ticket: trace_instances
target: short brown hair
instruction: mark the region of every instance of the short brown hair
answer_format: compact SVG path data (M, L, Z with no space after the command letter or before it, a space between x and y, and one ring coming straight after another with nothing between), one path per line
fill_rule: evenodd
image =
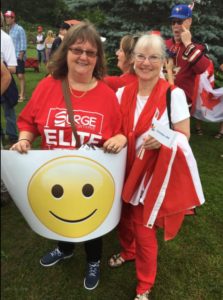
M94 26L90 22L86 21L87 22L81 22L78 24L73 26L69 29L60 46L57 50L53 55L48 65L48 69L49 71L55 79L62 79L66 77L68 72L67 59L67 54L69 47L77 41L83 42L87 41L93 46L97 49L97 61L92 75L99 79L103 78L106 73L106 69L105 58L103 47L100 36Z

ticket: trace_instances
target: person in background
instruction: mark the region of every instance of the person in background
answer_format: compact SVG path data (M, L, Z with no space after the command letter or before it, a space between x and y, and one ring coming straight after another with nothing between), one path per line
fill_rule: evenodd
M3 30L2 29L4 26L4 18L2 12L1 13L1 62L5 63L10 73L12 74L16 72L17 62L15 48L11 37ZM1 104L4 111L4 115L6 123L6 128L4 133L4 131L1 124L1 139L5 144L5 133L8 137L8 141L7 142L9 146L9 147L13 144L18 140L17 128L16 123L16 119L15 108L9 105L10 104L6 101L5 100L3 95L1 98Z
M222 139L223 137L223 122L220 122L219 132L215 135L215 138L218 139Z
M175 79L174 81L177 86L183 89L187 97L187 101L190 108L193 104L193 98L196 78L197 74L201 74L206 71L210 63L209 59L206 55L206 49L205 45L199 44L194 42L191 34L190 30L192 23L192 10L188 5L184 4L178 4L172 8L170 17L171 25L173 36L171 39L166 40L166 45L173 58L174 62L174 71ZM199 126L200 123L198 121L196 131L198 135L202 134L201 128Z
M17 62L16 73L18 77L19 81L20 91L19 98L19 102L23 102L25 99L25 60L26 56L27 44L26 34L22 26L18 25L16 22L16 17L15 12L7 10L4 15L5 17L6 23L9 27L9 34L11 37L13 41L15 47Z
M7 89L11 81L11 75L8 69L5 64L1 61L1 96ZM4 183L1 178L1 193L3 193L7 192L7 189ZM2 135L1 136L1 149L3 148ZM2 196L1 198L1 206L2 204Z
M130 83L131 83L136 80L137 80L133 67L133 60L132 62L133 51L135 44L138 39L138 35L132 35L128 34L130 35L126 35L121 39L119 48L116 52L116 55L118 60L117 67L122 71L122 75L118 76L106 76L104 79L107 84L116 92L119 88L125 86Z
M70 27L71 26L67 23L63 22L63 24L62 22L59 28L59 33L57 37L55 39L53 43L51 49L50 56L51 58L51 56L59 47L62 42L62 41L67 33Z
M45 48L46 62L50 61L49 60L50 55L51 51L52 45L54 41L55 40L54 35L52 30L49 30L47 33L47 35L45 41L44 40Z
M61 149L75 149L77 142L73 135L71 126L69 120L62 88L62 79L65 83L72 103L75 120L79 118L80 122L76 123L77 131L81 144L89 143L102 148L107 152L118 153L125 146L127 141L126 137L121 134L121 117L120 108L114 92L104 83L102 79L105 73L105 56L100 36L92 24L84 22L82 22L69 30L58 50L52 56L48 67L51 75L42 80L36 88L30 100L21 113L18 118L18 127L20 132L18 143L13 145L12 150L16 150L21 153L26 153L31 147L32 143L37 136L41 136L42 140L41 144L41 148L46 150ZM99 284L100 270L100 263L102 252L102 237L84 242L87 260L87 268L84 283L84 287L89 290L93 290ZM72 256L75 244L67 242L60 241L55 249L43 256L40 260L40 264L45 267L50 267L62 260ZM58 122L58 118L63 113L65 122ZM92 124L80 120L93 119ZM106 195L104 195L104 201L106 201Z
M37 28L36 45L37 53L37 57L40 65L43 60L44 65L46 62L45 45L45 37L43 32L43 28L42 26L38 26Z
M155 282L157 267L157 260L158 248L156 236L157 227L164 226L161 220L162 218L157 218L153 226L148 225L149 221L145 219L145 214L148 210L149 200L147 190L151 181L144 175L150 174L153 178L154 163L161 152L167 148L163 148L160 142L148 134L155 117L164 127L169 128L169 122L166 97L170 84L164 79L160 77L161 72L166 56L165 42L160 36L152 34L141 35L135 46L133 59L134 69L138 80L118 90L117 95L121 105L121 109L123 116L123 132L128 138L128 150L126 179L122 195L124 200L119 228L119 238L122 250L119 254L115 254L107 261L111 268L121 267L127 261L135 260L137 283L135 300L148 300L152 288ZM185 94L183 90L177 87L171 87L171 121L173 130L180 132L185 140L189 139L190 135L190 115ZM131 200L126 197L126 184L130 178L139 178L137 174L132 171L136 159L140 153L144 153L149 157L147 173L142 174L141 179L133 190ZM166 233L172 231L164 227ZM172 232L171 237L172 239L176 232ZM157 176L161 176L160 172ZM173 211L170 212L174 215Z

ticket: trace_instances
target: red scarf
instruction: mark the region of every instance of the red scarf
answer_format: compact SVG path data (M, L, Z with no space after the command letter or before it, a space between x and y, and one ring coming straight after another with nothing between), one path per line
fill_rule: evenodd
M134 130L133 131L134 122L134 118L136 106L138 89L138 82L135 82L125 87L122 97L121 104L121 110L123 117L123 133L127 136L128 140L128 150L127 169L126 171L128 176L128 174L134 161L136 155L135 150L136 139L150 128L151 126L152 119L157 109L159 110L158 120L162 115L166 107L166 92L169 86L170 86L168 82L160 78L154 87L139 117L138 121Z

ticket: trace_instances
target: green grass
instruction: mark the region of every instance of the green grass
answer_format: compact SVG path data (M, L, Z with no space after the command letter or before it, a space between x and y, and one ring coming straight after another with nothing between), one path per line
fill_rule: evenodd
M218 124L203 123L204 136L198 136L194 134L194 125L192 120L192 132L191 143L193 151L197 160L206 200L205 205L198 209L196 217L187 217L179 234L173 241L163 242L163 231L158 231L159 248L158 271L156 283L152 292L151 298L157 300L223 300L223 261L222 257L223 249L222 233L223 227L222 215L223 207L223 157L223 141L212 138L218 129ZM1 245L1 297L5 300L77 300L100 300L107 299L130 300L134 298L136 281L135 276L134 263L129 263L118 269L108 269L107 264L107 259L110 255L120 250L115 230L104 237L104 246L101 271L101 280L98 288L91 292L84 290L83 285L83 280L85 268L85 256L82 244L77 244L74 257L49 268L40 267L39 259L44 253L54 247L55 242L39 236L31 230L12 201L1 208L1 226L2 230ZM44 66L39 73L34 73L31 69L26 73L27 85L27 96L29 97L38 80L45 76ZM16 105L17 114L26 105L25 101Z

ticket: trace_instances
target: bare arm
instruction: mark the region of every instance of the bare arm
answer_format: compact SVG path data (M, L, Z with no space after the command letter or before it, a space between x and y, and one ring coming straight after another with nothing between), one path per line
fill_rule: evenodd
M11 81L11 75L9 71L5 65L5 64L1 62L1 95L6 91Z
M189 141L190 135L190 119L188 118L184 120L177 123L173 124L173 129L176 131L178 131L186 135L186 136Z
M9 69L10 73L15 74L16 72L16 67L14 66L8 66L8 71Z
M21 131L19 135L19 137L18 142L13 145L10 150L15 150L21 153L27 153L31 148L31 144L34 139L34 134L30 132L26 131Z

